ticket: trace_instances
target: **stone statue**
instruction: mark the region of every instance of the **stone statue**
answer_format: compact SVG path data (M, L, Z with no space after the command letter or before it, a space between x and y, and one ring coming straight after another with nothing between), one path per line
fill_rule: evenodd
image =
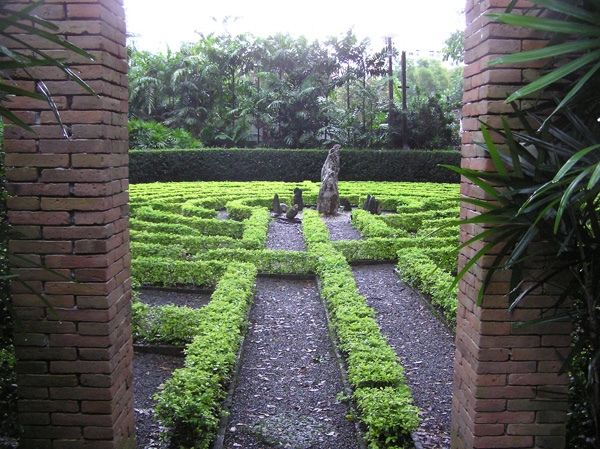
M330 150L321 172L321 185L318 196L317 207L318 214L329 215L338 215L339 201L338 180L340 165L340 151L341 145L335 144Z
M276 215L280 215L284 212L281 207L280 205L280 201L277 193L274 195L273 204L273 213Z
M300 188L295 188L294 191L293 205L298 205L298 211L302 211L304 206L303 202L302 191Z

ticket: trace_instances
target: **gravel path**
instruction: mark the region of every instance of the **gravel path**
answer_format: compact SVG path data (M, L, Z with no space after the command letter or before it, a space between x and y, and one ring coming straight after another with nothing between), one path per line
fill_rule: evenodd
M421 425L416 433L424 448L448 448L450 444L450 423L453 381L454 337L422 303L408 286L400 281L393 271L394 264L354 267L353 272L360 294L367 298L368 305L376 311L379 324L382 332L401 360L415 403L421 410Z
M295 449L354 449L359 448L353 424L345 417L349 414L348 405L335 399L343 388L317 289L313 281L289 281L259 278L257 282L256 300L250 315L250 322L231 410L228 430L225 437L225 448L254 448L275 447Z
M136 428L137 449L166 449L164 445L161 446L160 437L161 428L155 417L154 410L155 401L153 399L154 394L158 393L160 385L164 383L175 369L183 367L183 358L172 357L154 354L148 354L134 353L133 363L134 381L134 404Z
M202 308L210 302L211 295L202 293L169 291L157 289L139 289L138 291L140 302L153 306L171 305L180 306L184 306L192 308Z
M351 225L351 212L342 211L337 217L322 217L322 219L326 224L331 241L352 240L361 240L361 233Z
M266 249L293 251L306 251L302 229L302 223L288 221L283 214L280 218L275 218L270 222L267 234ZM301 220L302 216L302 212L299 212L296 218Z

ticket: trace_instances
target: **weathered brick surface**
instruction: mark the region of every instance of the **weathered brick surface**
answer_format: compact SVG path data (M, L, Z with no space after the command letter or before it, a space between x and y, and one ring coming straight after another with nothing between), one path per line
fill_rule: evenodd
M65 57L78 68L82 77L99 96L92 96L54 67L33 69L30 73L46 81L72 139L66 140L47 103L26 98L17 98L7 106L35 130L35 134L13 127L5 129L8 190L13 197L9 200L9 221L22 234L9 243L10 250L57 272L52 273L13 257L11 261L14 271L36 291L45 294L59 316L52 314L39 298L18 284L13 285L14 306L28 335L18 334L16 341L20 421L25 431L20 446L24 448L133 448L133 407L131 381L132 346L129 302L131 297L128 221L127 89L124 11L121 0L48 0L36 13L58 24L60 35L94 55L95 61L71 54L34 36L18 34L22 42L39 47L54 57ZM36 88L23 71L16 71L13 76L20 87ZM15 0L10 7L22 8L29 0ZM57 275L72 276L79 284L69 282Z
M515 323L540 317L543 309L554 303L554 298L546 296L535 296L525 301L512 313L507 313L510 272L499 272L487 290L480 308L477 304L477 297L487 270L493 261L493 256L480 259L462 279L459 285L457 317L455 372L452 425L452 448L460 449L549 447L564 449L564 440L567 376L558 374L562 359L569 350L571 326L567 323L514 328ZM535 75L539 62L514 66L488 66L488 62L497 56L540 47L544 42L542 33L492 22L486 14L490 12L502 12L511 0L468 0L466 9L465 56L463 111L462 167L483 171L495 172L495 167L485 151L474 143L483 140L479 120L501 127L500 116L512 109L503 100L525 81ZM461 184L461 194L469 198L491 200L481 188L463 177ZM458 264L463 267L486 242L477 242L461 250ZM479 225L466 225L461 228L461 241L465 242L486 228ZM481 214L482 208L466 203L461 203L461 218L471 218ZM515 5L515 12L533 5L529 2L522 0ZM521 128L519 122L509 121L511 127ZM492 132L494 142L501 142L500 137Z

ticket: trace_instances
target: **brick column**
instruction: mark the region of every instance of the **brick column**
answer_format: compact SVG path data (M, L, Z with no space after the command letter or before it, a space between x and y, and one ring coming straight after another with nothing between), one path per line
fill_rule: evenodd
M508 315L509 272L499 273L489 287L480 308L476 303L481 283L492 260L492 256L480 260L460 281L457 323L455 371L452 423L452 448L564 448L565 437L567 377L558 375L562 357L569 351L571 324L562 322L517 329L512 324L540 317L543 309L553 303L553 298L540 295L526 299L518 309ZM463 102L463 126L462 167L493 171L494 167L486 152L472 142L483 141L478 118L496 126L500 124L499 115L513 111L503 100L534 73L535 65L521 65L517 67L495 66L489 67L484 64L497 56L539 47L544 44L540 33L492 22L483 15L490 12L503 12L509 0L467 0L465 91ZM463 179L460 193L471 198L488 199L480 188ZM480 242L462 250L458 265L463 266L484 243ZM461 228L461 242L466 241L483 230L482 226L466 225ZM463 202L460 215L465 219L481 212L477 207ZM519 1L517 8L532 6L529 2Z
M100 98L94 98L53 67L29 71L44 79L56 102L72 139L67 141L46 103L18 97L8 105L36 131L32 134L15 127L5 127L5 142L8 189L13 198L9 199L9 221L20 235L9 242L10 251L77 281L73 283L15 257L10 261L14 271L37 292L42 293L54 307L58 317L36 296L18 284L13 285L14 306L27 334L16 332L16 344L19 396L19 419L25 430L20 447L40 449L93 448L101 449L134 447L134 430L130 304L131 297L128 216L127 70L125 43L125 22L122 0L46 0L46 4L35 12L59 25L61 35L96 56L94 62L52 46L45 47L52 56L68 56ZM25 35L22 39L36 46L47 45L44 41ZM14 75L24 85L34 86L24 73ZM31 2L22 0L13 2L20 8Z

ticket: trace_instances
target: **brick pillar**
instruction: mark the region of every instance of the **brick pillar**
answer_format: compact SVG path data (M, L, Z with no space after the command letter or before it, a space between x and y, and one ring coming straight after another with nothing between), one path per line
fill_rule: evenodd
M508 315L508 272L499 273L488 289L480 308L476 303L481 283L492 260L492 256L479 260L460 282L457 321L455 371L452 423L452 448L564 448L565 437L567 377L558 375L562 358L569 350L571 328L569 323L555 323L518 329L513 327L513 323L540 317L543 308L553 303L553 298L541 296L527 298L518 309ZM497 56L541 46L540 33L492 22L483 15L490 12L503 12L510 0L467 0L465 91L463 105L463 126L462 167L493 171L494 167L486 152L472 142L483 141L478 119L498 125L500 115L513 110L502 101L525 79L530 79L534 65L487 67L485 63ZM488 199L480 188L463 179L460 193L471 198ZM461 228L461 241L466 241L483 230L482 226L466 225ZM478 243L461 251L459 265L463 266L484 243ZM481 212L477 207L463 202L460 215L465 219ZM520 1L516 7L532 6L529 2Z
M32 293L18 284L12 286L15 309L27 333L16 332L16 345L19 394L19 419L25 430L20 447L41 449L84 448L134 448L134 430L130 299L131 295L128 217L127 69L125 43L125 21L122 0L48 0L35 12L59 25L61 35L96 56L94 62L48 45L48 54L68 56L100 98L91 96L55 68L31 70L45 80L60 110L62 119L72 134L72 140L65 139L48 106L42 102L21 98L7 104L37 132L32 134L15 127L4 128L8 189L13 198L9 199L9 221L20 235L9 242L10 251L80 282L75 284L35 266L28 265L18 258L12 258L13 273L19 274L35 291L44 294L57 312L59 319ZM45 43L30 36L23 36L24 40L38 46ZM31 2L23 0L13 2L20 7ZM20 81L25 85L33 86L32 81ZM24 73L15 77L25 79Z

